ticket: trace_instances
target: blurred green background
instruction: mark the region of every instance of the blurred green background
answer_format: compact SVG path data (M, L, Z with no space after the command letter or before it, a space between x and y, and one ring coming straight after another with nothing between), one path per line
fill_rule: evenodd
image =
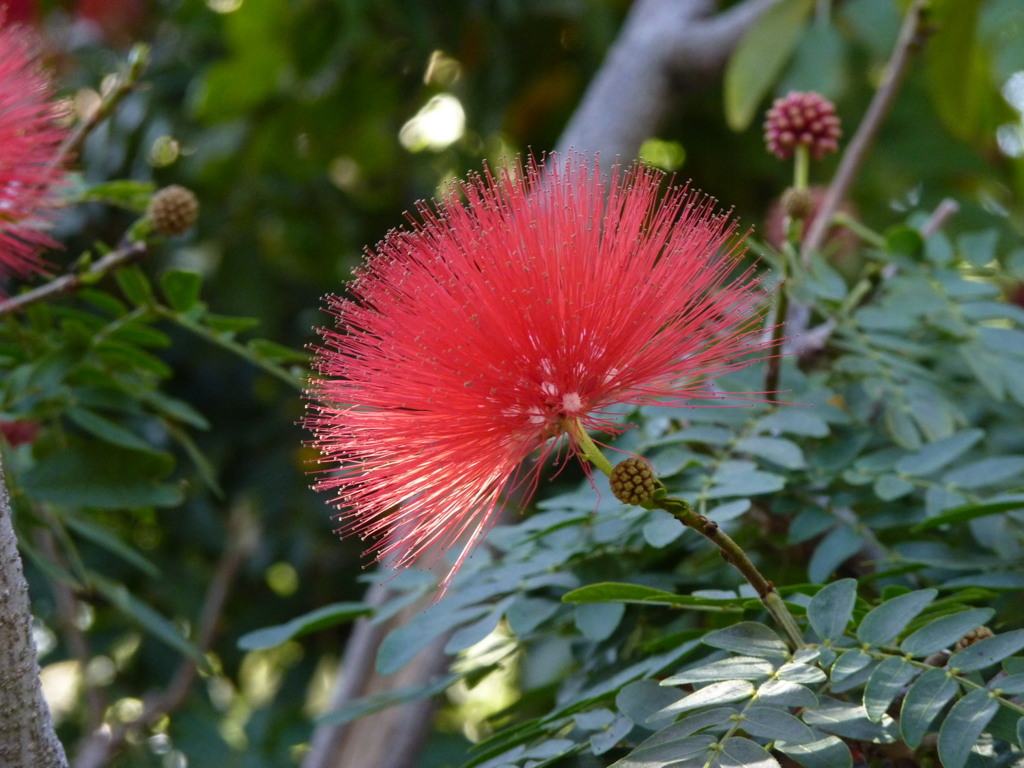
M259 335L298 349L315 342L314 327L330 322L319 308L323 294L342 291L365 246L375 243L421 199L432 197L443 181L522 152L541 153L554 145L611 45L631 4L625 0L123 0L56 2L12 3L10 14L38 25L65 95L86 107L137 40L153 46L145 81L89 139L79 160L87 181L123 178L189 186L203 203L198 227L158 251L143 268L154 276L171 266L204 274L204 300L218 313L256 318ZM183 507L109 515L101 522L142 551L164 576L142 579L124 563L101 562L105 574L131 583L136 595L170 617L193 617L221 550L232 509L247 508L259 523L259 543L225 612L216 654L223 673L202 679L174 720L173 745L195 765L279 766L291 764L346 638L346 629L325 631L271 652L242 653L236 638L332 602L359 600L367 588L359 542L337 540L325 501L308 490L312 453L304 446L303 403L296 393L242 360L170 329L178 342L161 354L175 372L167 391L199 408L212 426L195 437L225 492L221 499L205 490L186 460L176 470L189 489ZM1019 0L991 0L983 5L976 34L977 74L965 90L942 63L962 40L944 38L915 65L852 197L864 219L882 230L911 206L928 210L950 195L963 205L954 227L969 231L998 223L1019 235L1024 227L1024 11ZM765 153L758 123L739 134L727 129L720 80L686 92L644 149L648 159L734 207L744 227L760 225L770 204L790 182L791 168ZM835 100L849 136L877 86L899 25L901 4L890 0L851 0L837 4L829 24L810 27L774 91L816 88ZM90 633L120 668L109 694L130 710L140 693L167 679L178 662L175 654L101 606L83 619ZM68 243L67 258L97 241L116 242L131 218L95 203L70 211L57 235ZM130 748L118 765L167 765L172 750L150 744ZM84 703L71 695L59 714L61 736L73 744ZM53 597L32 563L34 610L45 619L54 613ZM837 161L833 157L812 169L812 181L826 182ZM43 666L66 655L54 635ZM451 736L457 754L464 743L457 732ZM83 551L100 563L103 550Z

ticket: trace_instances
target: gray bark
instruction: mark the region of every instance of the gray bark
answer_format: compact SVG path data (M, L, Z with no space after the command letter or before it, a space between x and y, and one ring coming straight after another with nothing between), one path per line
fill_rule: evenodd
M64 750L56 735L48 706L43 697L36 649L32 635L32 619L27 584L25 580L12 521L12 513L0 463L0 764L6 768L66 768L67 762Z
M643 141L656 135L666 115L685 91L714 81L720 74L739 39L764 11L783 0L748 0L722 13L710 16L715 4L706 0L637 0L632 7L621 31L601 68L589 86L558 142L557 151L563 155L570 150L591 155L600 153L605 167L617 158L627 164L636 157Z

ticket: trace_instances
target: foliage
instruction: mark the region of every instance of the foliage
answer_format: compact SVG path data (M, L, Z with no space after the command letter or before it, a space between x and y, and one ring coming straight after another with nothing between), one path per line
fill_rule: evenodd
M431 574L375 572L360 578L358 546L335 540L323 501L309 494L300 391L320 295L340 291L364 244L375 242L440 181L516 151L551 147L630 10L627 3L450 3L251 0L242 3L154 0L127 35L152 41L151 66L87 138L69 186L52 269L81 277L86 286L0 318L0 423L27 425L33 439L1 444L41 639L44 675L66 671L77 688L55 709L64 743L80 747L102 722L117 732L192 664L202 675L169 715L142 725L111 765L294 765L316 722L344 723L397 704L437 696L443 711L420 765L502 768L537 766L850 765L1002 766L1021 760L1024 686L1024 348L1021 105L1009 87L1024 61L1024 21L1018 0L933 0L922 48L857 181L846 221L857 245L831 240L805 265L791 244L748 239L773 289L797 308L792 352L781 361L780 403L755 399L738 408L636 408L614 450L648 457L670 491L735 537L777 587L805 633L807 648L789 649L754 593L708 544L663 510L621 506L600 476L591 482L574 463L548 468L535 503L493 530L441 601L386 636L376 661L379 673L393 675L439 638L458 660L444 675L325 711L320 689L357 617L381 625L436 588ZM770 97L794 89L820 91L836 102L849 137L878 85L907 3L852 0L842 3L786 2L742 40L727 68L725 86L694 93L652 140L684 175L756 224L788 182L789 169L765 154L755 119ZM88 104L123 57L121 38L50 2L39 12L67 93ZM157 186L173 181L191 187L203 202L199 226L185 237L162 242L138 220ZM402 147L401 126L437 95L455 95L468 116L465 134L445 148ZM454 702L498 684L515 703L481 715ZM88 269L128 243L144 243L147 255L107 276ZM721 383L735 392L761 392L767 375L763 364ZM930 217L944 197L956 197L962 210L935 231ZM393 596L382 606L363 603L365 583L387 580ZM994 633L960 649L956 644L982 625ZM812 172L824 183L835 166L828 159Z

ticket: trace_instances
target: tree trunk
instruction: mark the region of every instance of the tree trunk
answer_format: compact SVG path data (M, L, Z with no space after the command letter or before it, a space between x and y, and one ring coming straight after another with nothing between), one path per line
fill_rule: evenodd
M0 764L6 768L66 768L67 761L64 750L55 733L48 705L43 697L36 650L32 635L32 620L28 592L12 522L12 513L0 463Z

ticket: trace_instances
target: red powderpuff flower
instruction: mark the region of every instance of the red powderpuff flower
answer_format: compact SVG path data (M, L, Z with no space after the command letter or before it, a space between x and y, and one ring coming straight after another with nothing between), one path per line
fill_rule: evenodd
M39 256L41 249L57 245L40 230L52 218L55 204L54 187L64 178L58 154L67 132L56 123L61 112L52 101L53 93L50 81L38 67L36 45L30 33L21 27L6 26L0 13L0 279L13 275L27 275L40 270L45 265Z
M765 139L769 151L782 159L791 158L797 146L807 146L815 160L838 150L838 139L842 136L840 122L832 103L816 92L790 92L786 96L776 99L767 113L764 125Z
M343 530L376 540L370 550L398 567L462 543L461 553L441 586L445 588L472 548L493 523L510 489L534 490L543 460L557 450L557 438L568 435L570 451L579 453L569 426L619 433L623 428L614 414L621 405L723 398L706 384L712 379L750 363L750 352L766 350L757 320L763 294L749 272L734 278L736 247L727 245L735 226L707 197L675 187L659 200L662 174L649 168L615 169L609 182L577 161L560 167L555 159L546 170L536 163L455 183L434 207L422 203L412 229L392 231L369 255L351 287L351 298L328 297L338 330L321 330L308 422L328 472L315 488L333 492Z

